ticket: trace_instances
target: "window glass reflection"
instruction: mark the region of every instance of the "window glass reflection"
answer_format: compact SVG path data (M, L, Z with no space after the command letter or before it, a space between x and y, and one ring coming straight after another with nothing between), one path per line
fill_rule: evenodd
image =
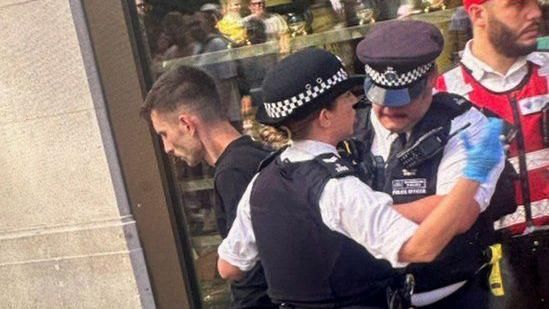
M363 69L355 55L356 44L373 24L394 18L419 18L435 24L442 30L446 40L443 53L437 62L442 73L459 62L460 52L472 35L469 19L459 0L243 0L224 0L220 2L191 2L160 0L135 0L141 31L146 43L144 51L156 76L180 64L194 65L203 68L215 78L222 98L223 108L234 127L258 140L262 134L268 134L268 129L263 129L253 120L257 106L262 103L261 85L266 72L278 61L293 51L312 46L322 47L338 55L349 72L362 73ZM227 308L230 301L228 285L216 273L216 249L221 240L215 224L213 182L213 169L205 164L191 169L183 162L174 159L173 167L178 179L186 221L179 224L187 227L190 233L195 269L200 285L204 308ZM545 32L549 15L549 1L539 1L543 5Z

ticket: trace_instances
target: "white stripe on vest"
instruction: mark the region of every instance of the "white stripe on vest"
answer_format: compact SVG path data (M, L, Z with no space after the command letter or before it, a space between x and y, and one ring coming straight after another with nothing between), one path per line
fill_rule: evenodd
M526 219L525 218L525 210L524 205L519 205L514 213L505 216L498 221L494 223L494 227L496 230L508 227L517 224L524 223ZM535 219L539 217L547 216L549 212L549 199L545 199L537 201L531 203L532 218Z
M547 166L549 166L549 148L546 148L526 153L526 160L527 170L530 171ZM518 173L519 170L519 158L520 157L516 156L508 159Z
M447 72L443 75L446 86L447 91L453 93L460 95L464 97L469 100L468 94L473 91L473 87L469 84L465 82L462 70L463 70L461 66L457 66L457 67Z
M549 94L542 94L544 95L540 95L526 98L522 99L518 102L518 105L520 109L522 115L529 115L534 113L541 112L542 108L547 104L549 103Z

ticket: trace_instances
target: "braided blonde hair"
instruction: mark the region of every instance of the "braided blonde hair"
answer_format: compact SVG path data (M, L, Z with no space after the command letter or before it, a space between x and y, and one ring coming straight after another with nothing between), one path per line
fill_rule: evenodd
M261 142L267 145L276 150L280 149L291 144L291 139L292 135L290 130L284 126L280 127L276 127L265 125L261 125L259 131L259 137Z

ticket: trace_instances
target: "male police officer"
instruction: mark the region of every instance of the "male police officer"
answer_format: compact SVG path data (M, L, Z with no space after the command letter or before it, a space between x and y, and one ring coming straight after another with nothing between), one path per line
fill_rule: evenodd
M438 207L441 200L463 175L463 167L466 161L466 146L453 133L463 130L476 139L487 119L464 98L444 93L433 95L432 89L437 76L435 60L443 49L443 38L439 30L433 25L418 21L392 21L377 25L357 46L357 55L360 61L365 64L366 79L364 84L365 96L373 105L367 110L365 127L360 133L360 139L366 142L364 161L371 173L376 175L375 181L371 182L375 190L384 191L392 196L396 208L401 214L417 223L421 223L430 212ZM483 183L473 199L461 205L466 211L466 216L459 221L460 236L456 237L435 261L429 264L411 265L407 268L416 278L416 293L412 298L412 303L417 306L431 305L437 308L488 308L488 291L480 286L487 282L475 275L485 262L483 252L491 242L491 232L492 220L481 213L487 208L503 166L503 158L487 181Z
M465 217L480 184L487 180L490 172L502 160L501 145L497 138L500 130L497 123L491 122L484 137L466 148L467 155L463 176L419 226L401 216L392 207L389 195L373 191L356 177L353 172L337 155L336 144L353 133L353 120L358 100L350 90L357 83L362 83L364 79L348 78L341 63L334 55L320 49L308 49L293 54L279 62L267 75L263 83L264 103L258 113L258 121L275 126L286 126L292 137L293 143L264 167L253 179L239 203L237 217L228 235L219 248L218 270L223 278L237 279L260 259L264 267L270 295L273 301L284 304L290 308L364 308L368 306L385 307L385 287L391 285L392 274L387 262L380 262L367 255L365 248L375 257L387 259L395 268L410 262L430 262L460 230L458 223Z

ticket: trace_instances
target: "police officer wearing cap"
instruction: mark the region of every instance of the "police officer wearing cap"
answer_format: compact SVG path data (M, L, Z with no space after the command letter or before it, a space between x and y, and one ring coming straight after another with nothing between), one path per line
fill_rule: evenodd
M459 138L458 132L466 132L474 144L481 138L487 119L464 98L446 93L433 94L433 88L437 73L435 62L443 47L443 38L439 30L431 24L419 21L392 21L378 24L357 46L357 56L365 67L366 77L364 85L365 98L373 104L364 110L363 127L356 132L359 140L363 141L362 164L369 173L366 180L374 189L388 193L392 196L397 212L420 225L434 211L439 209L442 200L467 172L467 155L470 145ZM479 271L487 261L483 253L493 241L492 219L485 213L504 165L503 156L475 194L474 198L462 203L463 216L455 218L459 236L455 237L434 262L426 264L411 264L405 270L414 274L416 285L411 304L431 308L488 308L487 276L484 271Z
M393 273L389 266L401 267L410 262L427 262L433 260L446 244L459 232L456 219L466 215L463 205L469 203L490 172L499 162L503 154L501 144L497 138L501 130L501 123L497 121L490 122L483 139L467 150L466 173L441 202L419 226L402 216L391 207L392 203L389 195L374 191L355 176L355 171L337 156L336 144L353 133L353 120L358 101L351 91L352 86L363 83L363 78L349 77L338 59L331 53L318 49L307 49L291 55L276 64L266 76L263 84L264 100L256 116L260 122L280 127L285 126L292 136L293 144L266 162L247 188L238 206L237 216L227 237L219 247L218 271L224 279L237 280L261 258L269 288L268 292L273 301L288 308L350 308L387 307L385 300L385 288L393 283Z

